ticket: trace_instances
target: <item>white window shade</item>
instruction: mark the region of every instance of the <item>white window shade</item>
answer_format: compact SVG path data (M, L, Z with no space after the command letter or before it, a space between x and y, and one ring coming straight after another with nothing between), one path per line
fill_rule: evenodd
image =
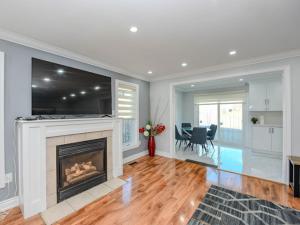
M136 110L137 112L137 89L134 85L122 84L124 83L119 83L118 87L117 96L117 114L118 118L127 119L135 119L137 115Z
M194 97L194 104L206 104L221 103L225 103L244 102L246 98L246 92L242 91L240 92L226 92L202 94L195 94Z

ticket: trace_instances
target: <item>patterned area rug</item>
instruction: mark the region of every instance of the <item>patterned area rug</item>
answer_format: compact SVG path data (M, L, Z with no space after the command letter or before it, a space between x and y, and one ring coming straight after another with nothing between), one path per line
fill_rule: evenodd
M257 198L213 185L212 185L205 197L194 213L187 225L253 225L261 225L294 224L300 224L300 211Z

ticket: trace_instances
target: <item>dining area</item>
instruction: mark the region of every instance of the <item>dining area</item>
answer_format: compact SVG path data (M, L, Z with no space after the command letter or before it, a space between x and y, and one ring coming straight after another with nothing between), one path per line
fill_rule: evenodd
M209 146L210 144L214 150L214 142L218 126L214 124L207 126L192 127L192 123L183 123L185 122L181 123L181 130L180 132L176 124L175 127L175 131L176 147L178 144L178 149L181 149L181 146L183 146L185 152L188 148L189 149L194 152L194 148L198 151L200 146L202 150L203 151L208 152L209 150Z

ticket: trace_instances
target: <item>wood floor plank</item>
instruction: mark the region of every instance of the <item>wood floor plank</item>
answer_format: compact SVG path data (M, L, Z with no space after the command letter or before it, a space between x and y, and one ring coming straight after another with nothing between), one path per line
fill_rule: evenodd
M300 199L294 198L291 191L288 186L260 179L217 170L212 168L207 167L174 159L170 159L158 156L152 158L147 156L138 159L136 164L125 166L123 179L128 181L124 186L79 210L57 222L60 225L98 225L160 225L164 224L169 225L186 224L189 219L205 195L211 184L217 185L247 194L295 208L300 210ZM22 217L19 207L11 210L9 214L0 224L11 225L19 225L23 224L34 225L42 225L43 222L40 216L36 216L25 221Z

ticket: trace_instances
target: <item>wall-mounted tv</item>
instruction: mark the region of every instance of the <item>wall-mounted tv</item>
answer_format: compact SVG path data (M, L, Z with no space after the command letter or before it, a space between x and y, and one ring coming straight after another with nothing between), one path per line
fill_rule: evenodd
M112 114L111 78L106 76L85 71L54 63L38 59L32 58L32 115L108 115Z

